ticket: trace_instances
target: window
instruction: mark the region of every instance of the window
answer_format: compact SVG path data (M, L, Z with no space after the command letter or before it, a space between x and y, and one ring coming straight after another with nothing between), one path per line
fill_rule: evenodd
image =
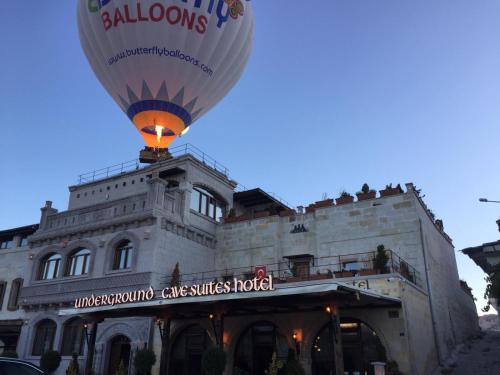
M344 261L346 262L342 262L342 270L349 271L358 271L361 267L360 268L360 263L357 261Z
M20 247L23 247L28 245L28 240L27 236L25 236L21 238L19 244Z
M5 239L0 242L0 249L10 249L14 247L14 242L12 236L11 238Z
M5 296L5 291L7 286L7 282L3 281L1 281L0 284L0 310L2 309L4 296Z
M113 269L116 270L128 269L132 267L133 246L130 241L126 240L119 243L114 252Z
M42 262L40 271L40 275L39 279L44 280L49 280L57 278L59 271L61 260L61 255L57 254L53 254L47 257L46 257L44 261Z
M56 329L56 323L49 319L47 319L40 322L36 327L35 331L35 335L33 347L32 354L36 356L40 356L47 351L52 350L53 346Z
M68 261L68 265L67 274L69 276L75 276L89 274L91 252L90 250L82 248L71 255Z
M65 355L69 356L76 352L79 356L83 354L84 326L83 320L80 318L70 319L64 326L61 351L61 355Z
M13 280L9 296L8 304L7 309L13 311L18 309L19 296L23 283L23 279L19 278L14 280Z
M206 190L199 187L195 187L192 192L191 197L191 203L190 207L191 209L220 222L223 217L225 209L225 204L218 199L211 193Z

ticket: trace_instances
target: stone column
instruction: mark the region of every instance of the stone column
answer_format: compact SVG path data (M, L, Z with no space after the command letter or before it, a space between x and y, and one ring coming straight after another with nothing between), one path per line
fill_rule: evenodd
M88 334L87 341L88 346L87 351L87 355L84 375L91 375L93 367L94 354L95 350L96 338L97 334L98 322L94 321L88 325L86 334ZM90 333L88 333L88 329L90 329Z
M338 375L344 375L343 352L341 336L340 324L338 310L334 305L333 307L326 308L329 315L329 328L331 335L331 340L333 347L334 352L335 374Z
M161 338L162 344L161 348L160 365L160 375L168 375L169 369L170 340L171 320L172 319L168 318L159 323L163 325L162 330Z

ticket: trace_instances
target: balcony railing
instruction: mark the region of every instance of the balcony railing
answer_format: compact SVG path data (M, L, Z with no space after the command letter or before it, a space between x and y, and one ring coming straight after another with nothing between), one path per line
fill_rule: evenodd
M88 183L140 169L148 166L149 165L140 163L139 159L132 160L106 167L82 174L78 175L78 185ZM228 177L229 171L226 167L212 157L193 145L189 143L169 148L169 152L173 157L177 157L188 154L193 156L201 162Z
M323 257L297 258L281 261L281 262L215 270L194 273L182 274L180 282L183 285L193 285L216 281L228 281L235 277L241 279L250 279L256 276L256 268L265 266L267 274L273 276L277 283L286 283L313 280L330 279L340 279L351 277L359 277L383 274L399 274L412 283L418 286L422 285L420 276L417 270L391 250L386 250L389 259L385 267L381 270L376 268L374 259L376 252L367 252ZM164 278L165 285L171 285L171 276Z

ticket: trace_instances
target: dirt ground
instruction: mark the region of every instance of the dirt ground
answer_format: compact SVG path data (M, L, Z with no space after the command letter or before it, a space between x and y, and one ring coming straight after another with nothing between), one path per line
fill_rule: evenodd
M476 339L460 348L452 360L449 361L447 366L440 370L440 374L465 375L500 375L500 331L486 331L481 338Z

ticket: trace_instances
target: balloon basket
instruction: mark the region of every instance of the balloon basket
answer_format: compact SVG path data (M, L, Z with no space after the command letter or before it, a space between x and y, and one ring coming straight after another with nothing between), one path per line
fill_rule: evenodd
M173 158L172 154L168 150L168 148L160 148L146 147L140 151L139 162L147 164L151 164L166 160Z

